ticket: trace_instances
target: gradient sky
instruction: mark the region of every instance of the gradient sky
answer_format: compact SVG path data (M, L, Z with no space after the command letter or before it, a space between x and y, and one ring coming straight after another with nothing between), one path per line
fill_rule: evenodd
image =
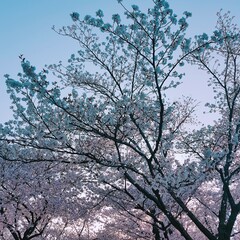
M59 27L71 24L71 20L69 14L74 11L78 11L82 17L88 14L94 14L98 9L102 9L107 17L114 13L123 11L116 0L20 0L0 0L0 28L1 32L0 45L0 122L7 121L11 116L11 111L9 110L10 102L6 93L5 80L3 75L7 73L11 75L12 78L16 78L17 73L21 70L19 55L22 54L34 65L40 70L46 64L56 63L60 60L66 60L70 54L77 51L77 43L69 39L57 35L51 28L53 25ZM236 23L240 23L240 0L169 0L171 8L180 16L186 10L192 12L193 16L190 20L189 35L193 35L205 32L210 33L214 28L217 19L216 14L222 7L225 12L229 10L232 15L236 17ZM195 76L196 69L190 69L187 78L189 79L194 75L193 80L189 81L188 93L194 97L198 93L201 99L200 89L195 85L194 78L199 79L199 76ZM123 0L127 5L136 4L147 9L151 4L151 0ZM199 86L201 89L201 82Z

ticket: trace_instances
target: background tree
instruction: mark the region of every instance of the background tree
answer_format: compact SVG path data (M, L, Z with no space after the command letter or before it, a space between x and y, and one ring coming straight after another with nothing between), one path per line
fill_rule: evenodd
M7 123L2 129L8 141L15 139L9 146L19 146L16 157L20 160L29 162L36 161L35 155L40 152L42 161L58 162L73 166L86 177L90 179L98 179L92 184L88 183L86 197L92 197L91 188L95 189L101 198L107 190L107 197L127 213L133 215L137 220L139 212L135 212L134 208L142 211L151 227L155 239L197 239L229 239L235 232L234 226L239 212L239 203L233 193L237 186L239 169L237 163L239 120L237 107L239 90L237 79L238 73L237 55L239 45L235 27L231 28L229 33L224 21L227 17L219 18L218 28L210 39L204 34L197 36L194 44L184 36L188 25L186 19L192 15L184 11L184 16L178 19L165 0L155 0L152 7L145 14L135 4L130 11L119 1L120 6L124 7L126 20L122 22L119 14L112 15L112 24L104 22L102 10L97 10L95 18L88 15L82 20L77 12L71 14L73 25L56 31L61 35L70 37L76 40L80 46L79 53L70 57L68 66L64 66L61 62L48 68L58 78L57 82L48 82L46 69L38 74L28 61L22 61L23 74L19 74L19 80L15 80L6 75L8 91L12 100L15 120ZM216 86L218 105L211 105L213 109L222 107L219 113L224 117L213 125L188 134L185 128L194 121L193 114L195 107L194 101L188 97L174 102L168 98L169 90L174 90L180 83L183 75L180 71L185 61L191 61L206 69L213 75L212 83ZM222 73L217 69L210 67L210 56L217 52L221 53L224 60L224 79L220 78ZM208 195L209 189L216 181L217 188ZM185 155L182 160L178 157L183 151ZM86 63L90 64L89 71L85 70ZM216 204L208 205L208 201L215 201ZM92 74L92 65L96 71ZM123 199L116 199L123 194Z
M188 152L192 152L201 162L205 167L210 179L207 184L214 185L214 206L210 207L218 222L217 239L230 239L231 234L235 235L239 230L236 223L240 209L240 201L237 189L239 185L239 116L239 96L240 90L239 79L240 75L239 66L240 40L239 42L240 31L236 24L233 23L233 17L230 17L229 12L225 14L219 11L215 34L212 38L213 39L218 35L222 35L222 40L213 45L199 54L192 54L190 60L193 64L197 64L201 69L207 71L210 76L209 85L213 87L215 102L206 104L210 111L218 114L218 119L213 126L208 126L194 133L185 141ZM202 197L200 203L206 206L210 202L207 202ZM213 214L208 213L208 219L211 215ZM236 228L234 231L234 225Z
M129 201L112 189L99 187L98 182L91 173L90 168L87 172L75 165L69 165L59 161L61 156L57 160L53 157L46 162L47 150L42 151L36 151L25 147L25 151L20 154L20 147L16 144L10 144L3 141L1 147L3 159L1 159L1 185L0 189L1 203L0 229L1 239L5 240L50 239L92 239L96 238L101 239L150 239L152 235L151 228L151 220L147 219L139 210L135 209L135 205L125 204ZM42 155L44 152L44 160Z
M87 178L86 173L82 176L79 169L75 167L54 161L43 162L40 150L35 155L33 149L25 149L22 156L17 153L19 148L16 144L4 146L5 142L1 146L3 159L1 159L1 184L0 189L1 203L0 228L1 239L13 239L17 240L40 239L63 239L67 238L78 239L81 235L85 236L88 228L86 223L94 220L94 214L90 214L99 208L98 203L101 199L96 196L91 192L91 199L83 197L84 187L86 183L90 190L91 183ZM79 227L75 231L72 229L75 225ZM20 157L21 161L14 157ZM46 150L44 156L46 161ZM71 235L69 229L71 225ZM27 161L31 158L31 162Z

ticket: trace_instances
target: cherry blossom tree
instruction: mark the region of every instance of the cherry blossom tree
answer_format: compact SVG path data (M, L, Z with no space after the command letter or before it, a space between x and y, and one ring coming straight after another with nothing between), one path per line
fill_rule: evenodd
M91 170L85 171L81 173L83 169L67 164L56 162L53 158L46 163L39 151L34 155L33 150L25 149L24 155L32 158L30 159L15 153L19 151L19 145L10 145L4 146L5 142L1 146L1 153L4 159L1 159L1 205L0 228L1 239L6 240L51 239L92 239L96 238L101 239L150 239L152 235L151 228L151 220L147 219L139 210L135 209L135 205L129 204L129 200L124 198L121 194L116 194L116 190L105 188L101 188L93 176L90 178L86 176L91 174ZM14 159L14 156L20 157L21 161ZM128 202L127 206L124 205Z
M99 197L94 198L93 192L88 191L88 198L83 197L84 187L87 183L89 190L91 185L86 173L82 175L80 170L75 167L54 161L43 162L40 150L35 155L32 149L25 149L24 155L31 156L31 163L25 159L21 158L21 162L13 157L21 156L15 153L19 150L19 146L8 144L4 146L5 142L1 145L1 154L4 159L1 158L1 182L0 189L1 203L0 228L1 239L27 240L32 239L65 239L71 235L73 240L85 235L88 227L86 223L94 220L94 214L90 214L99 209L98 204L101 200ZM72 226L78 226L74 232ZM71 234L69 229L71 225ZM93 183L93 178L90 179Z
M203 206L209 206L208 215L205 217L210 221L212 226L214 225L212 221L217 221L218 223L215 230L217 239L230 239L230 235L235 236L239 233L239 218L237 222L240 209L240 197L238 192L239 182L239 116L239 101L240 87L239 83L240 71L239 69L240 65L239 57L240 49L240 43L239 38L240 34L240 30L237 25L233 22L234 18L230 16L229 12L225 14L219 11L215 34L222 34L222 41L217 42L209 48L200 53L196 53L192 54L189 60L194 64L198 65L200 69L205 70L210 75L209 86L213 86L215 102L206 104L210 111L218 115L218 119L213 126L208 126L191 134L185 142L187 151L198 158L204 166L209 179L202 187L202 191L209 191L208 188L212 188L212 198L210 207L209 200L202 197L199 201Z
M239 31L227 16L220 16L217 28L211 37L204 33L195 37L194 42L184 36L188 25L187 20L192 14L184 12L183 17L177 18L166 0L153 0L153 6L145 13L135 4L130 10L119 0L120 4L124 10L124 21L119 14L112 15L112 23L105 22L103 10L98 10L95 17L87 15L82 20L77 12L70 14L74 25L57 30L53 28L58 34L72 38L78 42L80 50L69 59L67 66L62 63L51 65L39 73L29 62L22 59L23 72L18 75L19 79L15 80L6 75L6 81L12 102L15 119L1 126L1 132L9 143L7 147L10 157L3 152L2 157L29 163L57 163L72 167L77 187L71 188L68 199L74 199L73 192L83 188L85 198L104 199L99 206L103 210L98 221L105 220L105 226L112 227L106 214L114 211L116 220L124 214L132 225L117 221L120 227L117 235L119 239L180 239L195 239L226 240L237 235L237 219L240 208L239 197L237 193L239 168L238 163L239 107L238 59L239 53ZM189 124L194 124L195 101L187 97L172 102L168 96L169 92L176 91L184 75L182 71L184 64L191 62L206 70L213 76L209 81L214 87L216 94L216 104L209 103L211 111L217 111L221 117L214 125L205 127L190 133L186 130ZM210 63L215 56L221 56L219 66ZM104 230L98 232L100 239L107 239ZM54 74L54 81L46 80L49 72ZM81 178L87 179L87 185L82 185ZM132 231L131 226L138 226L136 232ZM67 174L64 180L72 179L71 175ZM117 236L110 232L107 236L112 238ZM140 231L150 225L151 230ZM58 180L58 174L53 178Z

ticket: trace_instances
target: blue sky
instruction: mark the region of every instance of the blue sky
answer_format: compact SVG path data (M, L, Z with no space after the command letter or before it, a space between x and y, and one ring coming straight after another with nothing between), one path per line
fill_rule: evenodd
M116 0L21 0L0 0L0 27L1 31L0 46L0 122L7 121L11 115L9 108L10 102L6 93L4 74L9 73L14 79L21 69L18 55L22 54L36 66L39 70L46 64L55 63L61 60L66 60L70 54L77 50L77 43L69 39L57 35L51 28L54 25L58 27L71 24L71 20L69 14L74 11L79 12L81 16L88 14L94 14L98 9L102 9L106 16L111 16L111 14L123 11ZM192 12L193 16L190 21L189 34L193 35L204 32L211 32L214 28L216 21L216 14L221 8L225 11L231 11L231 14L236 17L236 23L240 23L240 0L169 0L170 5L179 16L186 10ZM147 9L151 5L151 0L123 0L127 5L136 4ZM189 84L189 93L194 94L194 80L193 84ZM193 69L189 71L194 75Z

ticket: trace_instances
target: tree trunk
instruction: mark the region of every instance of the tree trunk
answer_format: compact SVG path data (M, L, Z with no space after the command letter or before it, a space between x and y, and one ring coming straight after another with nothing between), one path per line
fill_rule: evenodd
M223 227L219 228L219 235L218 240L230 240L231 232L231 230L230 232L227 226L221 226Z

